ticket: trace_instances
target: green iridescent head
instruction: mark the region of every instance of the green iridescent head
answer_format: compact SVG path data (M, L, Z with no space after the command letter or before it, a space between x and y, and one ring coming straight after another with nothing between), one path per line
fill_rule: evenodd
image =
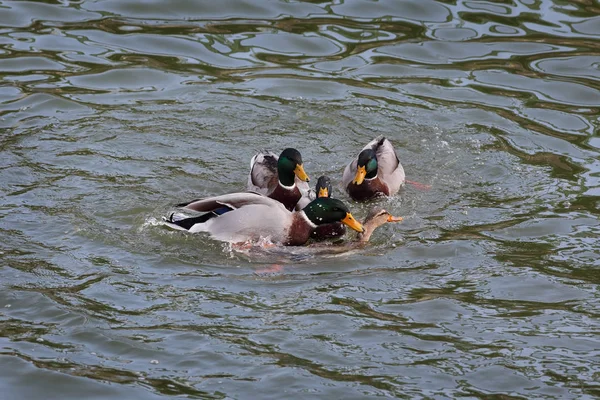
M286 148L279 157L277 166L279 181L283 186L293 186L296 177L305 182L309 182L309 178L305 171L304 172L302 157L299 151L293 148Z
M308 219L316 225L338 222L342 222L351 228L359 232L363 232L364 230L363 226L353 217L348 208L341 200L325 197L321 197L314 200L306 206L303 210Z

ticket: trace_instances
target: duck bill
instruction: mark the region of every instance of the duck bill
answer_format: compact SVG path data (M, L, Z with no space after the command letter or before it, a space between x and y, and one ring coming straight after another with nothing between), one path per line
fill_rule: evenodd
M363 228L362 224L355 220L351 213L348 212L345 218L340 221L352 229L358 232L364 232L364 228Z
M357 185L358 185L362 184L367 174L365 165L360 167L358 167L357 170L354 180L351 182L353 183Z
M387 220L387 222L399 222L403 221L403 218L401 217L396 217L392 215L390 215Z
M318 192L318 196L319 198L324 197L329 197L329 195L328 188L320 188Z
M294 170L295 175L301 180L305 182L309 182L310 180L303 167L302 164L297 164Z

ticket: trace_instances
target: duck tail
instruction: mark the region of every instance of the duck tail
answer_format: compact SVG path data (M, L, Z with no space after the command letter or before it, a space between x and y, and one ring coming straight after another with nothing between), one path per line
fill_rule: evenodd
M211 219L223 214L227 212L232 210L232 208L227 206L223 206L212 211L199 216L193 217L176 218L176 212L171 213L168 217L162 217L166 225L172 228L180 230L189 230L195 225L204 223Z
M176 218L176 213L174 212L167 217L163 217L163 221L164 221L166 225L174 229L181 230L189 230L195 225L199 223L203 223L216 215L212 213L207 213L197 217L190 217L179 219Z

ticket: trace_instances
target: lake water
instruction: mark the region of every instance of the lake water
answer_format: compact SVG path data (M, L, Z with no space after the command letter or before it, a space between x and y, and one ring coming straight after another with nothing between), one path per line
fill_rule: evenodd
M226 0L222 1L0 1L0 397L4 399L313 399L356 399L380 396L413 399L590 399L600 397L600 241L600 6L594 1L347 1ZM383 134L392 140L409 179L432 186L429 191L408 184L397 197L377 203L405 220L379 228L366 248L332 256L300 248L260 253L238 251L202 236L168 230L158 222L177 202L245 189L250 157L259 149L299 148L313 182L323 173L339 181L345 164L373 137ZM362 219L372 205L352 203L337 185L333 195L346 200L355 215Z

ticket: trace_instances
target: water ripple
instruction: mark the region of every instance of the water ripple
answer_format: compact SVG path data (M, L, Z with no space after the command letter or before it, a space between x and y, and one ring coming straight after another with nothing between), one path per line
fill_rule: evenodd
M0 147L0 275L1 386L10 398L82 397L165 398L359 398L378 396L405 398L504 398L591 399L598 396L598 243L600 207L599 119L598 8L590 2L392 1L294 1L148 2L86 1L0 1ZM240 251L205 237L167 230L159 221L178 201L244 189L249 158L259 149L298 146L311 177L328 174L338 181L345 164L367 141L381 133L392 139L409 178L432 186L427 192L408 184L397 197L376 202L405 220L378 228L368 246L343 252L334 246ZM347 202L360 219L372 205L352 203L337 185L333 194Z

